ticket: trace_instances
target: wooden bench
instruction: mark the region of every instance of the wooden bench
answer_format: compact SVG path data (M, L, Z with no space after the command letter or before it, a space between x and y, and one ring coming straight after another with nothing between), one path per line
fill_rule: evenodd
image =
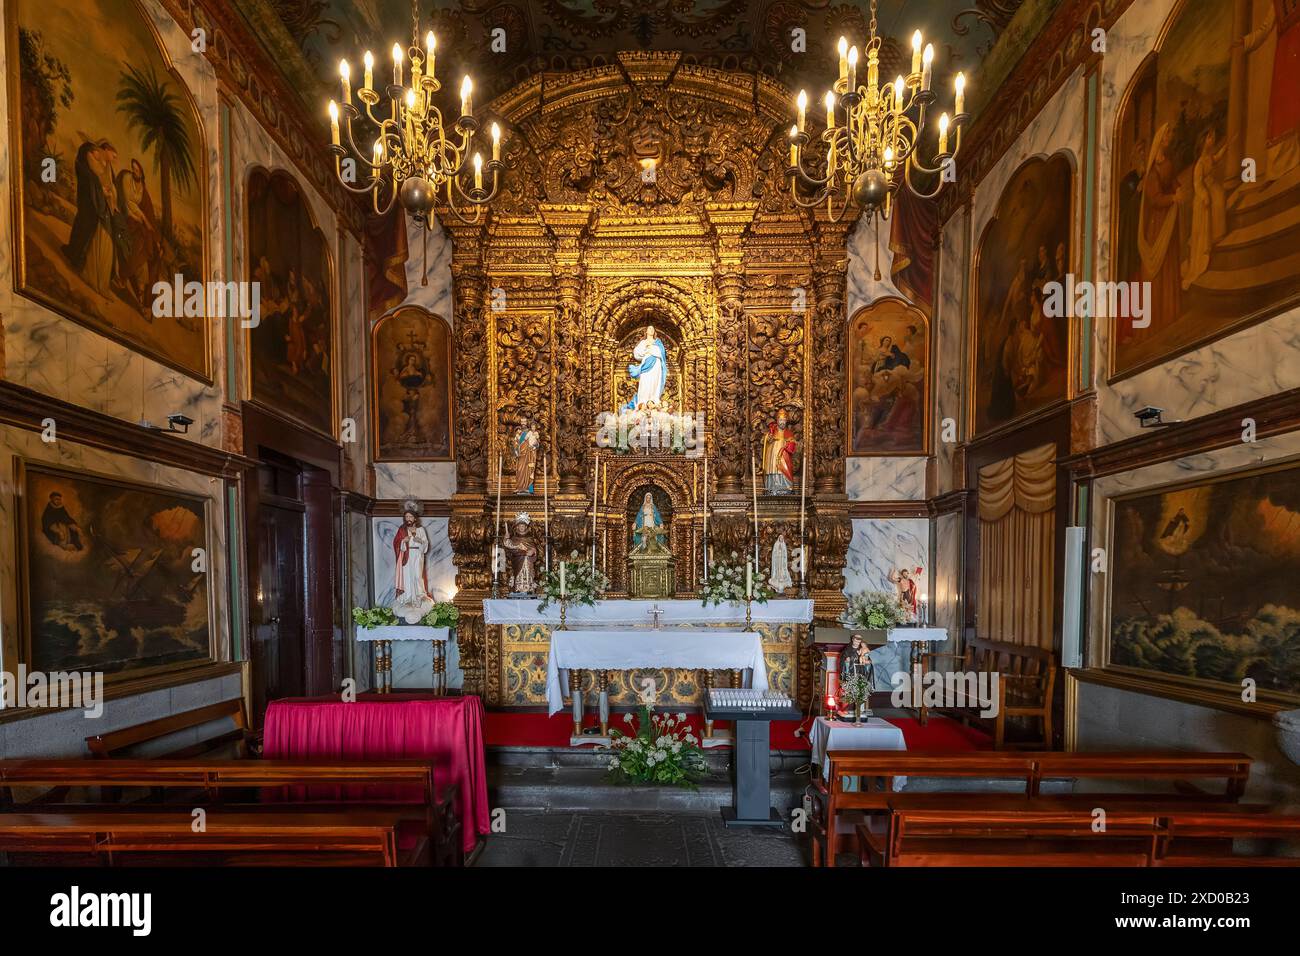
M951 705L935 708L921 707L920 716L923 723L930 709L956 717L966 723L988 730L993 736L995 750L1011 747L1041 750L1052 747L1053 732L1051 711L1056 672L1055 658L1050 651L1039 648L978 638L968 640L963 654L928 652L922 658L924 671L932 671L935 658L954 660L952 671L973 675L985 673L998 675L996 701L982 701L959 694ZM1008 743L1006 736L1006 718L1026 718L1040 721L1042 737ZM995 715L988 717L982 716L992 703L997 705Z
M210 804L214 810L271 813L328 811L343 814L371 809L398 810L404 823L404 835L413 836L427 848L427 860L431 865L458 866L463 864L460 824L450 791L442 801L437 798L432 764L418 760L397 760L372 763L274 760L152 759L127 758L111 760L0 760L0 809L20 812L39 806L41 810L109 811L103 804L69 804L62 799L71 789L104 788L117 795L129 788L145 788L150 796L110 806L130 812L146 812L182 802L189 806ZM14 788L56 788L57 802L44 797L30 804L14 803ZM377 786L395 791L381 799L371 795ZM407 798L396 794L397 788L410 788Z
M861 862L870 866L1234 866L1239 865L1300 866L1300 857L1236 853L1232 840L1246 838L1300 841L1300 815L1275 815L1267 805L1202 805L1108 802L1104 829L1097 829L1094 811L1072 797L1025 798L1017 796L933 794L899 794L892 798L884 827L862 824L857 829Z
M234 752L231 756L248 757L256 736L251 729L243 700L235 698L104 734L89 736L85 740L91 755L97 758L117 758L133 747L223 719L231 719L235 725L232 730L161 755L176 758L201 755L233 743Z
M41 862L49 858L83 857L108 865L192 862L198 854L210 865L283 865L291 862L344 865L368 864L389 867L398 865L398 814L372 810L341 813L211 813L197 832L190 811L156 810L127 813L110 811L21 813L0 813L0 851L10 854L29 854Z
M839 815L847 811L884 812L896 794L893 788L895 777L916 776L944 780L995 780L1009 785L1013 794L1030 799L1040 799L1043 781L1058 778L1095 781L1106 780L1130 785L1156 779L1174 782L1177 789L1174 793L1145 794L1126 789L1099 790L1069 795L1079 804L1098 805L1098 801L1129 806L1143 802L1235 802L1245 790L1252 758L1240 753L1159 752L1071 753L1047 752L944 752L833 750L828 753L829 772L826 780L818 779L818 768L813 768L814 779L805 792L814 807L807 827L812 841L813 865L834 866L840 842ZM940 791L956 800L989 797L989 791L950 790ZM1223 781L1222 793L1207 793L1192 786L1189 781ZM846 786L847 778L859 781L856 791Z

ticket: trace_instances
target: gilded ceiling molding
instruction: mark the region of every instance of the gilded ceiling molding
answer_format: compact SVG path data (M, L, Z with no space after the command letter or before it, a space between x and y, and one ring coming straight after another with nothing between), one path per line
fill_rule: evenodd
M1002 81L994 98L981 109L965 136L954 188L945 189L939 196L939 221L941 226L967 201L971 192L1009 149L1069 76L1079 67L1099 54L1092 52L1092 30L1111 26L1128 7L1133 0L1063 0L1010 74Z
M243 104L334 211L343 227L360 238L364 219L361 205L338 183L329 149L324 121L309 117L301 106L296 92L289 86L278 69L262 51L233 6L225 0L159 0L166 12L190 35L198 27L207 33L206 59L215 67L220 84Z

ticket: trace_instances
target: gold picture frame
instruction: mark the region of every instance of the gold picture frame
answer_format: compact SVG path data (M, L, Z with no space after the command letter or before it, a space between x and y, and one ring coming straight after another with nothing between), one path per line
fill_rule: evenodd
M440 316L416 305L404 305L394 309L375 322L370 335L370 419L374 462L446 462L455 460L455 431L454 336L451 324ZM407 316L418 316L431 326L436 325L444 330L446 362L444 368L440 369L446 398L447 455L399 457L382 453L380 414L382 404L379 337L385 326L400 320Z

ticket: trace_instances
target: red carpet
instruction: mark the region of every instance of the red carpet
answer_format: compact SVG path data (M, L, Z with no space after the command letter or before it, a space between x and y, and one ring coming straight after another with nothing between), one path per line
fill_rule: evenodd
M567 712L548 717L544 712L490 711L485 714L484 733L486 746L543 747L568 747L573 721ZM891 717L887 719L902 730L908 750L968 751L991 748L990 739L984 734L945 717L931 716L925 728L911 717ZM773 721L771 727L771 747L776 750L807 750L809 746L806 736L794 736L801 723L793 721ZM702 718L697 712L686 715L693 732L698 736L702 734ZM613 715L610 728L628 728L621 713ZM588 712L584 726L595 727L599 724L595 714ZM728 722L718 721L714 729L722 729L729 726ZM805 729L811 726L811 719L804 723Z

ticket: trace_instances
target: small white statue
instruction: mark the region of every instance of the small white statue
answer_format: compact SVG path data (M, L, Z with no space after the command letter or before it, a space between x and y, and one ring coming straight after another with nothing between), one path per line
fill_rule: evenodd
M773 545L770 565L771 569L769 580L771 585L776 592L782 592L793 585L790 571L787 546L783 535L779 535Z

